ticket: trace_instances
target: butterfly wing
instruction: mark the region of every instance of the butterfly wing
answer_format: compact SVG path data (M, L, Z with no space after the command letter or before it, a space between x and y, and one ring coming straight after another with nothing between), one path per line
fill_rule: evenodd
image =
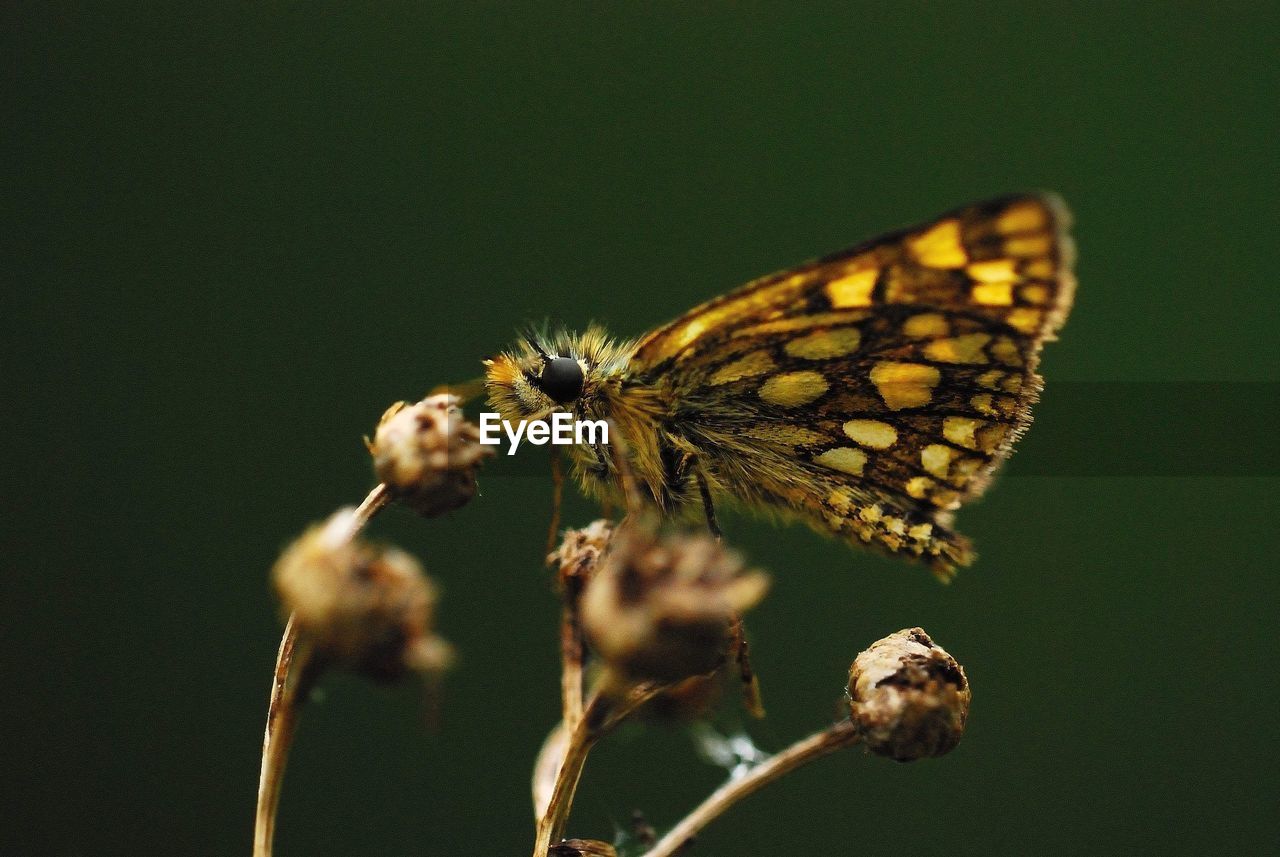
M701 450L709 479L724 492L795 512L818 527L894 552L924 558L943 574L972 560L968 542L947 528L952 510L981 492L1028 424L1042 381L1035 371L1044 341L1053 337L1070 309L1075 282L1067 209L1055 196L1020 194L960 208L935 220L761 279L703 305L642 339L629 367L651 383L671 383L677 411L669 424L690 449Z

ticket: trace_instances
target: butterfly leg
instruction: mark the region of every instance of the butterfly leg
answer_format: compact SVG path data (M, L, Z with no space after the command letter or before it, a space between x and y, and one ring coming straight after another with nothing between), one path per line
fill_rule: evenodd
M556 549L560 526L562 505L564 476L561 456L558 447L551 446L551 459L553 494L552 499L552 512L547 539L546 553L550 554Z
M640 510L643 501L631 467L629 456L629 448L625 439L619 432L611 432L617 446L612 456L612 461L618 477L618 483L621 489L626 508L626 514L629 515ZM593 447L601 461L607 465L608 460L602 447L598 443Z
M711 533L718 541L722 540L723 535L718 523L710 490L704 473L700 470L694 470L708 526Z

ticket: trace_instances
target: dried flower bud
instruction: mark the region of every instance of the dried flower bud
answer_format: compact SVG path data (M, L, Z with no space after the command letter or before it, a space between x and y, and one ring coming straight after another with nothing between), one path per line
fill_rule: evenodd
M378 479L388 487L392 495L425 517L433 517L463 506L475 495L477 471L484 458L493 453L493 448L479 444L479 429L464 419L456 396L441 393L413 404L399 402L391 406L382 416L369 447Z
M596 840L567 839L549 849L549 857L617 857L616 849L611 844Z
M397 680L410 670L429 672L441 670L450 660L450 646L431 632L436 591L415 559L398 549L377 547L353 539L353 509L341 509L326 522L312 528L285 550L272 570L273 581L286 611L292 613L299 629L315 647L317 655L379 681Z
M609 543L613 533L613 527L610 521L600 519L581 529L570 529L566 531L559 547L547 557L548 564L558 569L558 575L562 585L584 585L596 568Z
M741 559L708 535L678 536L661 539L637 527L619 528L582 597L582 620L588 641L608 665L631 679L670 682L710 672L723 663L735 618L763 598L768 578L758 571L744 572Z
M962 667L951 655L936 645L921 628L905 629L880 640L858 655L850 670L848 688L851 716L865 745L871 752L901 761L944 755L956 747L963 735L971 697L970 688Z

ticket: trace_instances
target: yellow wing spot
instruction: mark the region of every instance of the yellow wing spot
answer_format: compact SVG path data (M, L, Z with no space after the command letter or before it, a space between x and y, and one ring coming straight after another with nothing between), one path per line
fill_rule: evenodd
M872 505L864 507L859 510L859 518L868 523L877 523L882 519L883 513L879 505Z
M971 477L982 466L983 462L981 458L963 457L955 461L952 467L952 476L957 479L963 481Z
M872 305L872 294L879 273L878 269L874 268L855 272L841 278L833 280L825 286L833 308L868 307Z
M870 316L867 312L849 312L840 312L820 313L772 321L736 329L731 335L736 338L754 336L761 334L790 332L841 323L851 323L864 320Z
M1048 302L1050 292L1046 286L1039 284L1030 284L1022 286L1019 290L1019 295L1023 301L1033 304L1042 305Z
M850 354L858 349L861 339L860 331L856 328L839 328L825 331L818 331L790 341L783 347L786 353L795 357L809 359L827 359Z
M932 533L933 528L933 524L928 522L924 522L910 527L907 532L908 536L914 540L919 541L925 541L929 539Z
M1007 429L1004 425L995 424L979 429L976 435L979 448L983 451L990 453L995 452L1004 441L1007 435Z
M852 508L853 500L851 492L842 488L831 491L827 499L828 504L834 509L842 514L847 513Z
M903 331L906 336L915 338L936 337L947 336L950 332L950 327L945 317L939 313L923 313L909 317L903 324Z
M926 346L924 351L926 358L940 362L966 364L980 364L988 362L988 358L983 349L992 338L988 333L974 333L957 337L932 341Z
M1003 249L1006 254L1017 257L1036 257L1048 254L1053 246L1049 235L1033 235L1019 236L1006 239Z
M1043 320L1043 312L1039 309L1028 307L1018 307L1009 312L1006 322L1013 327L1027 334L1034 334L1039 328Z
M966 272L972 279L984 283L995 283L1010 282L1017 279L1016 269L1016 260L1004 258L972 263L966 268Z
M1021 354L1015 342L1007 337L999 337L992 344L988 350L995 359L1006 366L1019 367L1023 365Z
M771 377L760 387L759 394L764 401L778 406L791 407L807 404L815 400L825 393L829 387L828 382L820 373L813 371L800 371L781 374Z
M892 516L887 516L883 518L884 528L894 535L901 536L906 534L907 528L904 520L900 518Z
M961 241L960 223L955 219L942 221L919 235L907 239L906 243L911 253L921 265L936 268L959 268L967 265L968 259Z
M1012 204L997 218L996 227L998 231L1004 234L1044 230L1048 225L1048 217L1044 207L1040 202L1028 200Z
M761 350L752 352L736 360L721 367L713 373L709 380L709 384L713 386L721 385L747 378L764 374L776 368L776 364L768 352Z
M1008 281L1001 282L988 282L976 284L971 291L972 300L976 303L988 306L1007 306L1013 304L1013 283Z
M916 499L925 499L931 490L936 484L932 479L922 476L917 476L908 480L905 487L908 495Z
M949 441L957 445L971 449L977 449L977 442L975 438L975 431L983 425L977 420L971 418L956 416L946 416L943 423L943 436Z
M930 444L923 449L920 455L922 465L926 471L940 479L944 479L948 477L951 462L956 453L952 448L939 444Z
M919 364L886 361L875 364L870 373L870 378L888 408L893 410L924 405L932 399L932 388L939 383L941 376L939 371L936 367Z
M867 461L867 455L862 450L850 447L839 447L828 451L814 458L815 463L828 468L853 475L862 475L863 469Z
M960 503L960 496L958 492L950 489L945 489L934 492L929 498L932 503L943 509L954 509L959 507Z
M994 369L984 373L977 378L978 385L986 389L997 390L1000 388L1000 383L1005 374L1002 370Z
M1016 394L1021 391L1022 383L1022 377L1010 374L1003 382L1001 386L1004 391Z
M1026 276L1041 279L1047 279L1054 276L1056 269L1052 259L1046 256L1045 257L1035 258L1023 263L1023 272Z
M827 440L826 436L818 432L798 426L784 425L757 425L746 428L743 433L747 436L755 439L794 447L802 445L817 445Z
M848 437L862 446L874 449L885 449L893 445L898 439L897 430L890 424L882 421L863 419L855 419L844 422L843 429Z
M986 415L995 416L997 412L993 405L993 395L985 393L975 395L971 397L970 402L971 406L977 411Z

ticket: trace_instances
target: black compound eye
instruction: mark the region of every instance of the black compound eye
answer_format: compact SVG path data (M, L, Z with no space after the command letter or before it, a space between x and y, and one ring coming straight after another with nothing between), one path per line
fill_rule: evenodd
M584 383L584 376L581 366L575 359L567 357L557 357L550 360L544 365L539 384L543 392L559 404L565 404L574 401L581 394Z

